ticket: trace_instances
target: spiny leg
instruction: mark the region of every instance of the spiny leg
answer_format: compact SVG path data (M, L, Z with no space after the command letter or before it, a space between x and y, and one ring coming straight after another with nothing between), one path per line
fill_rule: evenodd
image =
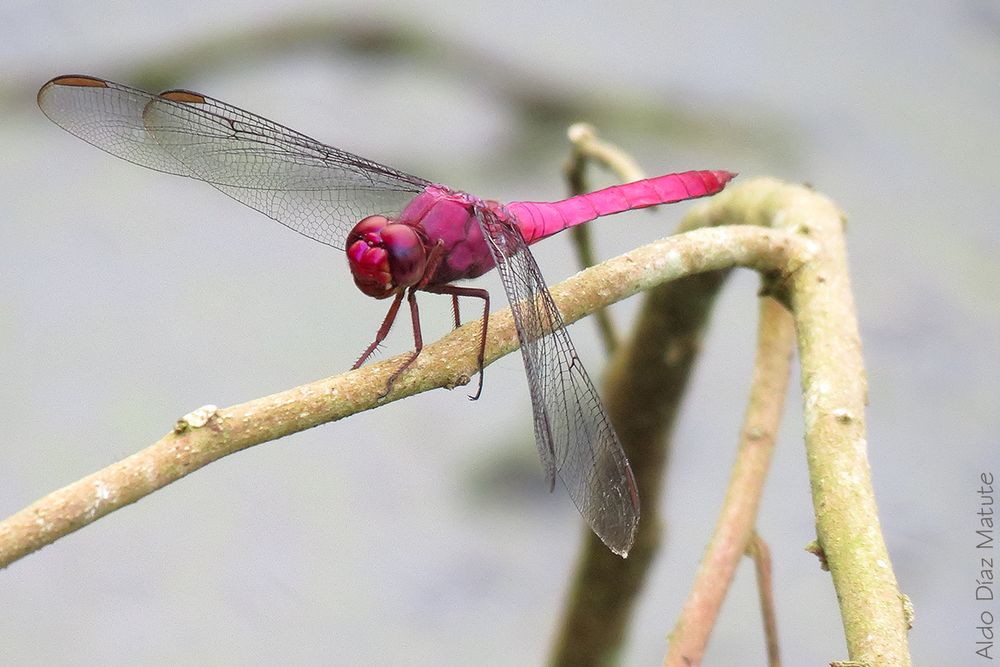
M365 363L386 337L389 332L396 317L405 292L401 290L394 298L389 310L382 323L378 331L374 340L363 353L351 368L351 370L355 370Z
M422 350L423 345L420 325L418 308L416 300L416 288L412 287L407 290L407 299L409 304L413 329L414 345L414 350L406 361L395 370L389 377L385 390L381 396L383 398L389 394L396 379L412 365Z
M460 311L458 297L458 295L452 294L452 304L454 320L456 329L461 326Z
M484 357L487 338L487 332L489 312L489 293L486 289L459 287L452 285L444 285L429 288L425 287L423 291L442 294L448 294L452 296L454 317L456 329L460 324L460 319L458 305L458 296L481 298L484 302L484 306L480 344L477 359L478 363L479 383L476 393L469 396L470 400L476 400L480 397L483 386Z
M419 320L419 314L415 296L415 292L424 286L444 256L444 245L442 241L438 241L431 249L428 255L424 279L419 283L405 290L401 290L396 294L388 312L373 341L353 366L352 370L359 368L368 359L387 336L397 315L405 292L409 303L414 335L415 349L408 359L396 370L390 375L385 389L379 398L384 398L390 392L395 381L416 359L422 349L422 335ZM457 328L458 316L458 309L457 296L453 296L453 306Z

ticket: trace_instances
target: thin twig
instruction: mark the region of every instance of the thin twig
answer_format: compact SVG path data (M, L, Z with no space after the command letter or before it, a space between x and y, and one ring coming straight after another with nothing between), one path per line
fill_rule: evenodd
M579 164L578 169L582 170L584 166L580 158L586 158L613 171L622 182L630 182L642 180L645 176L643 171L638 164L629 154L612 144L605 142L598 138L594 127L586 123L576 123L569 128L567 132L575 153L579 154L578 158L573 158L573 162ZM574 170L569 170L570 177L574 174Z
M592 161L614 172L622 182L638 181L644 178L644 174L631 157L616 147L597 138L596 131L591 125L584 123L576 123L569 128L567 134L572 146L570 158L565 168L565 174L571 195L577 195L588 191L585 175L587 164ZM597 264L596 256L593 251L591 229L591 225L578 225L570 229L570 235L576 250L579 265L584 268ZM606 353L611 354L618 347L619 335L607 309L600 309L593 315L598 326Z
M750 544L783 410L795 337L793 318L774 298L764 297L760 303L757 349L748 404L738 450L717 524L681 614L671 634L665 665L683 665L700 664L710 635L738 564Z
M388 397L380 399L388 378L399 362L399 357L228 408L213 408L187 416L175 430L144 450L48 495L0 522L0 568L229 454L424 391L466 383L476 369L480 324L474 321L424 349L410 370L398 379ZM699 230L655 242L585 271L551 289L567 325L600 308L666 281L739 264L762 271L787 273L808 259L809 245L788 234L752 227ZM486 356L487 365L517 348L517 337L508 308L491 316Z
M766 645L769 667L777 667L781 666L775 606L773 590L772 564L769 547L755 530L747 548L747 555L751 557L754 563Z

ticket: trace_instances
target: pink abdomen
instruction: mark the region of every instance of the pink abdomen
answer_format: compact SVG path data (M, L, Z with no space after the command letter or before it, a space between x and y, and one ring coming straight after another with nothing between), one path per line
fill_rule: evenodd
M506 207L517 219L526 242L530 244L570 227L590 221L598 217L651 206L670 203L714 194L722 190L736 174L726 171L703 170L670 174L611 187L556 202L513 202Z

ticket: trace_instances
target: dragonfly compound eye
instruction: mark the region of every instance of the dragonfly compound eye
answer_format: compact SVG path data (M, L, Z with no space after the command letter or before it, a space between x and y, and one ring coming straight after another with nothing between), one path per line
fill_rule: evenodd
M364 294L377 298L384 298L396 293L398 289L414 285L422 279L426 264L426 251L417 233L411 226L392 222L384 216L374 215L363 219L353 229L347 239L347 252L349 264L355 283Z

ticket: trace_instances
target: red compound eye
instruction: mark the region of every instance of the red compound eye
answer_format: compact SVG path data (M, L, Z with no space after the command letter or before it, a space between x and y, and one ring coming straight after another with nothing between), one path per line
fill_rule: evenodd
M349 264L355 283L364 294L377 298L385 298L404 288L414 285L423 277L426 261L426 251L420 238L414 229L408 225L394 223L384 216L376 215L362 219L352 230L347 239L347 253Z

